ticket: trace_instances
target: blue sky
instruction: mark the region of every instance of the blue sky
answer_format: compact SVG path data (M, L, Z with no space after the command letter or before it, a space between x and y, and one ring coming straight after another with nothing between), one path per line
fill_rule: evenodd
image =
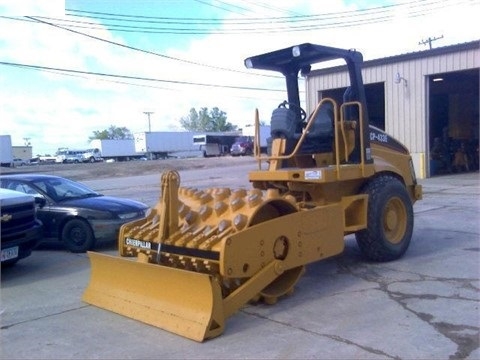
M152 111L151 122L152 131L180 130L179 119L188 115L190 108L217 107L226 112L229 121L241 127L252 122L255 108L259 108L261 119L268 122L272 109L284 100L283 81L272 73L251 71L244 68L243 61L246 57L304 42L309 42L345 48L355 48L364 54L365 60L428 49L420 41L429 37L443 37L433 43L434 48L478 39L477 18L480 8L480 0L361 1L349 0L314 1L310 0L117 0L102 1L84 0L0 0L0 28L9 30L0 32L0 95L2 99L0 134L11 134L13 145L23 145L25 137L31 142L35 154L54 153L58 147L84 148L88 146L88 137L96 130L103 130L112 125L129 128L133 132L147 131L149 126L144 111ZM146 27L155 27L157 33L148 33ZM169 29L160 34L158 28Z

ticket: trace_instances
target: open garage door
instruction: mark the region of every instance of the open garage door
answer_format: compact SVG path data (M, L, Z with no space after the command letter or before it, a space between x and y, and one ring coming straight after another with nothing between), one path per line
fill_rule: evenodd
M432 176L444 174L478 170L479 164L479 69L431 75L428 80L429 92L429 175Z

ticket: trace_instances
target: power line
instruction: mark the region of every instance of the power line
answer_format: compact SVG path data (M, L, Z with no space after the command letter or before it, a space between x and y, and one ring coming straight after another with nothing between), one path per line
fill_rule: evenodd
M300 14L291 10L289 10L274 6L264 2L247 0L243 0L243 1L252 5L255 6L269 10L278 11L276 12L286 13L299 16Z
M154 52L119 43L81 32L48 22L35 17L26 16L25 18L64 30L100 41L132 50L142 52L148 54L157 56L171 60L187 63L193 65L205 67L217 70L227 71L237 73L251 75L261 76L273 78L280 78L277 76L247 72L203 64L188 60L172 57Z
M399 11L403 13L409 12L415 15L421 11L423 15L430 11L447 7L458 5L459 1L445 0L419 0L405 3L368 8L350 11L334 12L321 14L307 15L301 15L278 17L249 17L224 19L222 18L196 18L174 17L165 17L130 15L86 11L71 9L66 9L68 16L76 16L85 17L102 20L113 20L125 22L133 22L155 24L184 25L221 25L225 26L238 25L253 25L251 26L278 24L306 22L314 23L323 21L343 19L348 19L344 22L348 22L352 18L369 16L368 20L374 20L379 14L386 13L391 13ZM478 0L465 0L459 3L475 3ZM330 23L334 26L338 23ZM196 0L202 3L204 1ZM207 29L213 31L216 29ZM390 17L394 17L393 13Z
M228 8L223 7L225 6L215 5L209 2L200 0L193 0L195 1L204 5L205 5L223 10L229 12L240 14L239 12ZM218 3L220 3L224 5L231 6L238 9L249 12L250 10L247 9L239 6L226 3L227 2L217 0Z
M111 78L116 78L134 80L152 82L157 82L174 84L196 86L215 88L222 88L240 90L280 92L284 92L284 90L263 88L255 87L251 87L228 85L213 84L190 82L174 80L157 79L153 78L134 76L104 73L60 68L58 68L36 65L6 62L0 61L0 65L17 67L38 70L53 71L63 73L90 75Z
M92 21L34 17L38 20L42 19L49 20L43 22L69 30L76 28L96 30L107 30L128 33L184 35L218 35L290 32L308 31L333 28L341 28L359 26L389 21L395 18L395 12L399 11L406 14L410 17L415 17L429 15L433 11L439 10L448 7L458 5L458 1L453 2L448 0L421 0L405 3L344 12L309 15L300 15L285 17L221 19L159 17L138 15L130 15L67 9L67 14L71 17L76 17L99 20L100 23ZM475 3L479 0L464 0L463 3Z

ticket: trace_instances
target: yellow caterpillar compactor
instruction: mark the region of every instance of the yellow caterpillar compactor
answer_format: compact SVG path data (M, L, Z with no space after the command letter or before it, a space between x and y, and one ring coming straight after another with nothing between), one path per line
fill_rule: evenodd
M258 111L256 115L257 133L255 151L258 169L249 173L252 190L221 188L202 190L180 187L180 175L174 171L165 171L161 177L162 194L158 203L147 218L123 225L119 235L119 258L90 252L91 280L82 298L86 302L144 322L197 341L215 337L223 332L226 320L248 302L263 301L272 305L279 297L292 293L294 286L302 275L306 264L337 255L344 250L344 235L354 233L359 247L367 259L378 261L395 260L404 254L410 243L414 223L412 205L422 197L422 188L417 184L410 154L404 146L381 130L369 125L364 88L361 75L362 55L358 52L307 43L245 59L245 65L249 68L277 71L285 75L288 98L274 110L271 119L271 145L267 156L259 154ZM346 60L350 82L341 102L324 97L309 117L300 106L298 76L308 74L312 64L337 59Z

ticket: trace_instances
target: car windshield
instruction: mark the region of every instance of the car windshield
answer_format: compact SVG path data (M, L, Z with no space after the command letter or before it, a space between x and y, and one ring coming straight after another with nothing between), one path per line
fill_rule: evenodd
M63 201L75 198L81 198L102 196L84 185L64 178L48 178L34 181L33 184L44 191L49 196L56 201Z

